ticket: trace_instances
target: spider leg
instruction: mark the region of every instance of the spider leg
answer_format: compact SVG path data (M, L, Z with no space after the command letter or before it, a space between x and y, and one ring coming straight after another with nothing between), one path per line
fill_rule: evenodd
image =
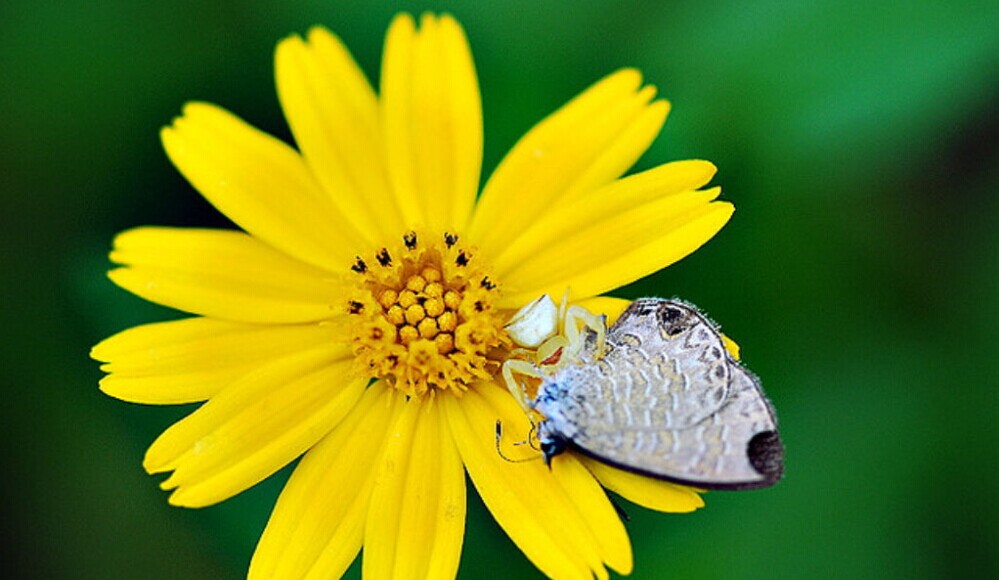
M563 358L564 352L569 345L565 336L557 335L550 338L540 345L537 350L535 355L536 365L541 368L557 367Z
M525 412L530 411L531 406L527 399L526 389L522 383L516 379L515 374L528 377L543 379L544 377L533 364L527 361L515 359L509 359L502 365L502 375L508 390Z
M575 358L585 354L589 358L594 358L602 353L604 349L606 336L606 317L602 315L595 315L579 305L573 305L568 308L565 314L565 336L568 344L567 348L571 357ZM585 328L591 330L597 335L592 352L586 352L586 341L588 334L583 329Z

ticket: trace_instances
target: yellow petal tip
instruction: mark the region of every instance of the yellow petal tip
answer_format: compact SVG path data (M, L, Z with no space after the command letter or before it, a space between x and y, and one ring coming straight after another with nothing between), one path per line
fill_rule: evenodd
M733 340L726 335L722 333L722 338L725 348L732 357L732 358L736 360L740 360L740 348L738 344Z
M174 474L171 476L161 482L160 482L159 486L162 490L167 491L179 488L179 484L175 480ZM177 492L174 492L171 497L177 495Z
M188 488L183 488L177 487L168 498L168 502L171 506L194 509L206 507L215 503L210 501L206 502L201 499L196 492L192 494ZM170 488L164 488L165 490Z
M170 124L165 125L159 130L159 135L161 142L165 145L167 140L173 138L174 129L173 124L177 122L178 117L175 117Z
M112 375L108 375L99 381L98 386L100 391L105 394L114 398L120 398L115 395L111 386L113 384ZM93 354L90 355L93 357Z
M316 42L317 38L321 37L325 40L333 40L337 37L328 29L321 25L313 25L307 30L306 37L310 43Z
M394 16L389 26L389 34L398 27L402 27L404 26L411 29L415 28L415 19L410 13L404 12L400 12Z
M733 203L725 201L713 202L722 212L727 213L726 222L729 220L734 213L735 207ZM718 194L720 194L722 188L718 187Z
M184 117L195 116L206 113L212 113L218 111L218 107L212 104L202 101L193 100L185 103L182 108L182 113Z
M684 162L696 167L704 173L704 183L708 182L716 175L718 170L716 165L710 161L702 159L692 159Z
M143 458L142 467L148 474L152 475L169 471L176 468L176 464L171 465L171 457L164 457L161 444L162 438L162 434L147 450ZM178 486L172 482L173 476L160 483L162 489L171 489Z
M663 124L671 109L671 102L666 99L658 99L649 104L649 108L650 114L654 115L659 118L658 122Z
M105 363L111 362L107 357L107 345L108 339L105 339L92 347L87 355L93 360ZM101 370L104 370L103 365Z
M148 474L153 475L164 472L166 469L151 460L149 454L147 453L143 460L142 465L143 468Z
M296 47L304 45L306 43L299 34L295 33L287 36L279 41L275 49L275 61L279 60L285 54Z
M611 74L608 78L612 78L620 81L630 86L632 90L637 90L640 86L642 82L643 76L639 69L632 67L624 67Z
M127 288L124 282L124 279L127 275L128 268L124 267L119 267L107 271L106 276L116 285L123 288ZM114 260L114 254L112 254L112 260Z

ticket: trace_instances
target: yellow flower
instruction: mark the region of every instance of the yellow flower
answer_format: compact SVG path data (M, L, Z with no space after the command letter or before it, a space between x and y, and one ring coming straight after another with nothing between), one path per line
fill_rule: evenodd
M700 190L716 171L708 161L678 161L621 179L658 134L670 108L634 70L621 70L600 81L531 129L501 162L478 197L483 134L477 77L464 33L452 17L399 15L388 29L378 96L340 40L321 27L280 42L275 56L278 93L299 151L212 105L192 102L162 135L166 152L185 178L245 232L145 227L121 233L114 242L112 281L144 298L197 316L129 329L95 346L92 354L108 373L100 388L113 397L146 404L207 403L163 433L149 449L143 465L150 473L173 472L162 484L174 505L197 507L220 502L254 485L305 453L282 494L252 559L250 578L340 576L364 547L363 572L366 577L452 578L457 571L464 532L466 471L494 517L528 558L545 574L561 578L607 577L606 566L626 574L633 568L629 538L602 486L651 509L684 513L704 504L692 489L627 473L572 453L559 455L550 469L540 461L513 463L497 454L493 430L498 419L512 438L528 434L529 420L496 376L511 343L502 326L514 311L545 293L559 298L568 288L572 302L614 316L626 302L598 296L678 261L711 238L731 217L732 205L715 201L719 188Z

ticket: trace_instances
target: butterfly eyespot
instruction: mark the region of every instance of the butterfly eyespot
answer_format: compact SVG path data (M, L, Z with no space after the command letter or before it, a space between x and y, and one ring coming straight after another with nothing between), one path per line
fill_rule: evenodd
M666 323L670 323L678 320L683 317L683 313L680 309L673 307L668 306L660 309L660 318L661 322Z
M675 336L685 331L690 327L689 318L686 312L677 307L667 305L659 309L658 314L658 319L662 332L667 336Z
M765 431L756 434L749 442L747 449L747 454L752 467L763 476L773 480L779 479L783 471L783 446L776 431Z

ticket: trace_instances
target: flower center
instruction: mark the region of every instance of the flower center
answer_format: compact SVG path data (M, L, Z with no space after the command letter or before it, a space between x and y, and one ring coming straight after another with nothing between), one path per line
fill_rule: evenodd
M396 247L380 249L370 261L359 256L351 268L357 284L346 305L353 351L358 365L370 376L386 379L398 389L411 396L420 396L434 389L462 392L474 381L491 379L500 365L500 349L510 345L501 318L491 303L497 288L474 259L472 250L461 245L456 235L445 233L438 241L424 242L430 238L410 231Z

